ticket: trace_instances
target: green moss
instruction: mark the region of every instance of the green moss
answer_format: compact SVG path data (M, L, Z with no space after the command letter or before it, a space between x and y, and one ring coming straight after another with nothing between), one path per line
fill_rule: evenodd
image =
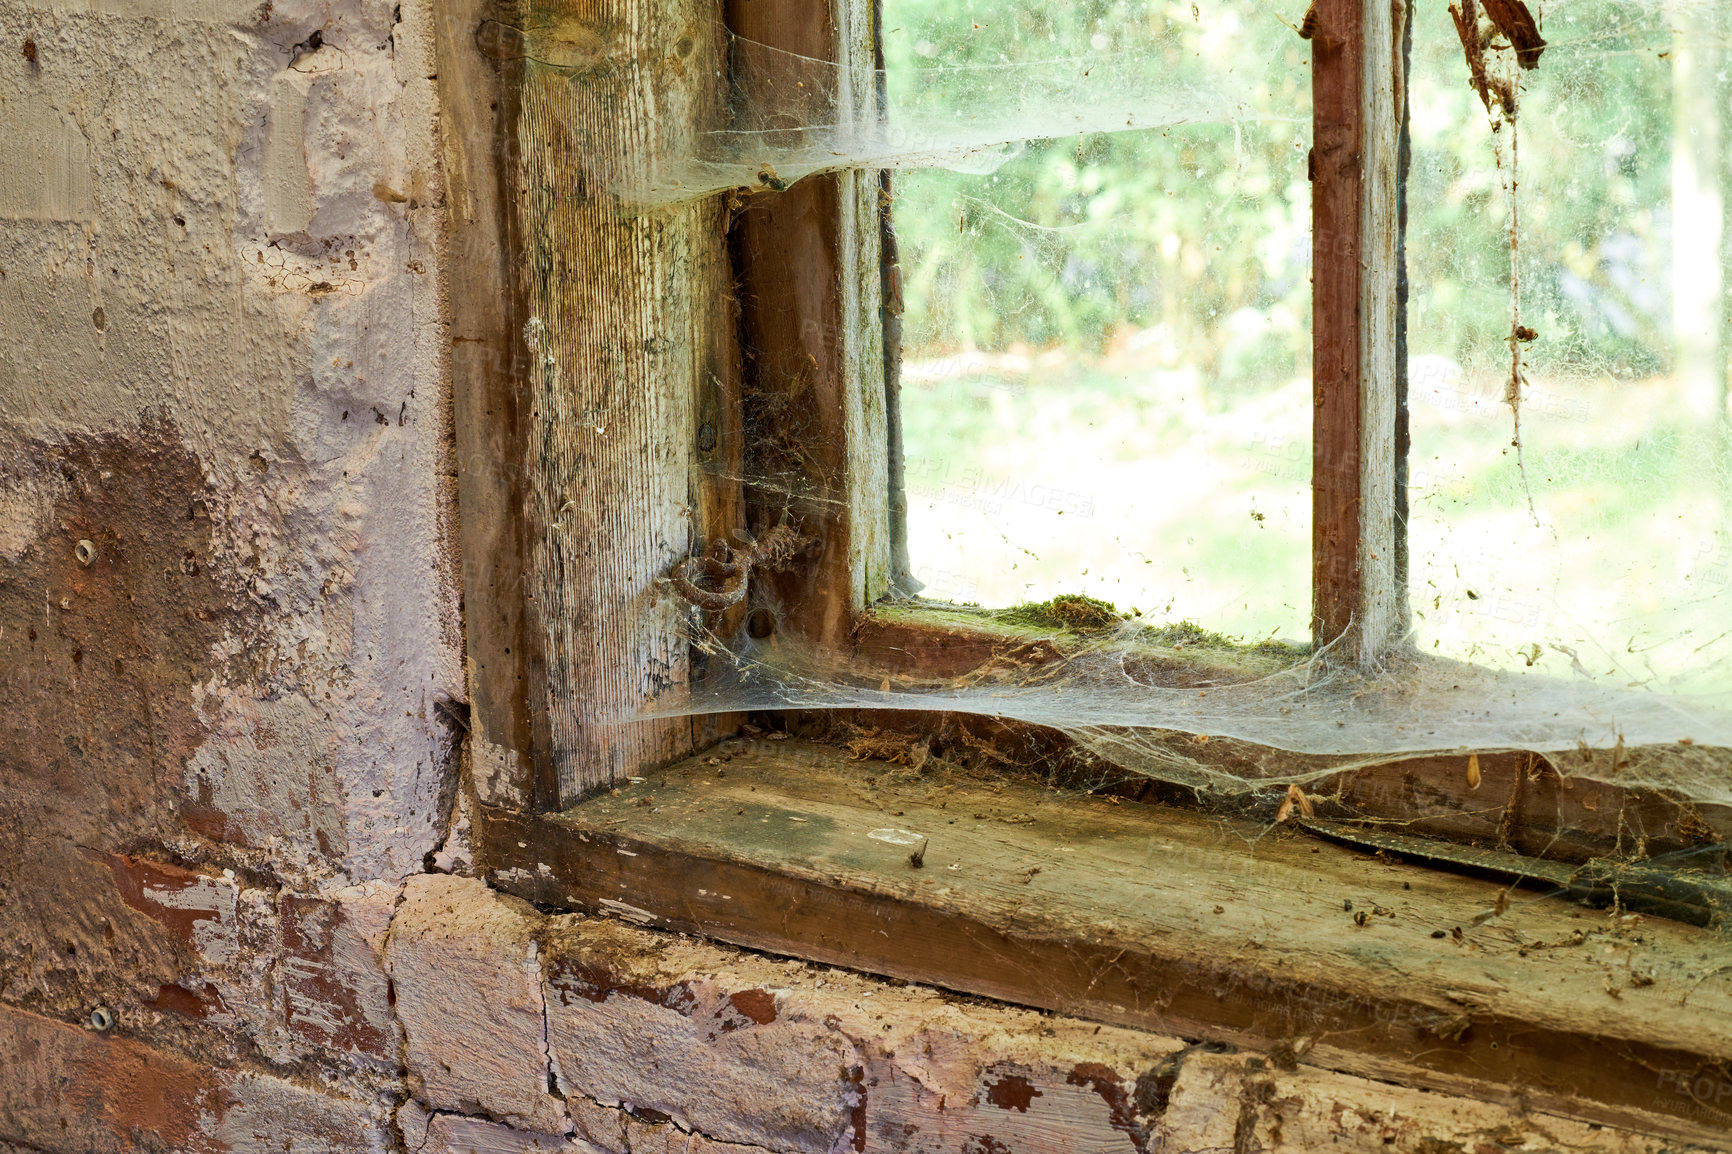
M1116 628L1128 619L1112 604L1082 595L1059 595L1046 602L1029 603L993 613L994 620L1008 624L1071 630L1075 632L1098 632Z
M1239 648L1240 644L1223 634L1208 630L1189 620L1158 626L1147 627L1141 633L1141 639L1148 643L1175 648L1193 646L1201 646L1213 648Z
M1062 595L1045 602L1030 603L1002 610L929 602L879 605L874 612L883 621L996 633L1008 640L1026 639L1030 630L1102 638L1133 620L1110 603L1080 595ZM1141 627L1111 640L1158 660L1164 650L1181 661L1221 667L1222 677L1232 673L1270 674L1309 656L1308 644L1266 640L1250 644L1204 628L1189 620L1171 624Z
M1195 647L1253 653L1284 658L1302 658L1311 651L1307 645L1269 639L1252 644L1203 628L1190 620L1159 626L1147 627L1140 632L1140 640L1146 643L1171 648L1184 648Z

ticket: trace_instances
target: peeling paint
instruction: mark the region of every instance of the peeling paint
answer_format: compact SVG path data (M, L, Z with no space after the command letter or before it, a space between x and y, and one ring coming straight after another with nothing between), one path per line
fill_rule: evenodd
M1034 1098L1041 1096L1041 1091L1033 1087L1027 1079L1018 1075L1005 1075L990 1083L986 1089L987 1100L999 1109L1012 1110L1027 1113Z
M730 994L727 1001L731 1005L755 1025L766 1025L777 1020L777 996L763 989L749 989ZM720 1017L722 1011L717 1010L717 1016Z
M131 1039L100 1036L79 1028L0 1006L0 1088L0 1141L18 1141L39 1149L172 1150L203 1154L304 1150L384 1151L387 1115L374 1103L308 1087L280 1077L223 1070L166 1054Z

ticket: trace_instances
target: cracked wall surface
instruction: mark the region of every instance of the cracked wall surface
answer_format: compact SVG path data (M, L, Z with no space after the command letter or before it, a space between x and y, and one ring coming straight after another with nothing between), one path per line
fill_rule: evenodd
M449 390L440 105L468 94L437 91L428 0L0 0L0 1151L576 1151L582 1154L1153 1154L1157 1151L1365 1151L1656 1150L1646 1139L1148 1035L743 952L610 920L540 911L465 876L470 858L458 771L464 705Z
M441 1153L575 1149L591 1154L693 1154L714 1149L789 1154L1023 1154L1183 1154L1350 1150L1432 1153L1525 1150L1660 1151L1659 1140L1441 1094L1405 1089L1276 1059L1022 1009L797 961L780 960L602 917L544 914L473 879L429 874L410 881L386 943L387 967L400 991L412 982L419 992L396 1003L407 1041L409 1099L397 1114L409 1148Z

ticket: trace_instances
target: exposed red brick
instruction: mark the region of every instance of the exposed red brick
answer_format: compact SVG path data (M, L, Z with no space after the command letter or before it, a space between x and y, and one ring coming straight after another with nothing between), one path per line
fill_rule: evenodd
M8 444L7 482L37 491L51 505L18 555L0 557L0 875L9 890L0 907L0 984L10 1000L57 1017L88 1008L86 992L97 988L114 1005L147 999L185 969L184 945L197 912L141 908L142 879L114 877L110 856L184 831L176 810L187 766L209 734L189 688L222 668L246 674L251 656L214 657L222 638L249 635L248 615L212 572L213 530L203 465L172 425L147 417L135 430Z
M0 1123L0 1133L51 1149L89 1148L102 1150L193 1149L203 1116L220 1114L227 1107L218 1073L128 1039L107 1037L35 1015L0 1007Z
M1076 1065L1066 1079L1068 1084L1091 1087L1108 1106L1112 1126L1128 1136L1139 1151L1148 1149L1149 1127L1137 1117L1135 1105L1119 1073L1111 1067L1099 1062L1083 1062Z
M376 984L380 998L385 998L384 976L369 955L363 963L348 955L367 949L347 922L341 903L320 897L286 896L279 902L284 958L281 970L286 1024L291 1033L316 1046L383 1057L393 1056L395 1038L370 1017L360 982Z
M180 984L162 984L157 997L143 1004L148 1008L172 1012L189 1017L202 1019L214 1012L221 1012L226 1009L216 987L210 983L204 983L201 991L196 992Z
M187 948L195 949L195 927L199 921L221 922L220 911L214 890L218 880L201 873L131 855L113 854L103 858L112 873L117 891L127 905L171 929ZM165 903L162 898L194 891L193 900L183 903ZM202 888L213 890L211 902L202 902L196 891Z
M855 1066L850 1069L848 1081L852 1084L854 1098L850 1114L850 1127L853 1134L852 1145L857 1154L864 1152L867 1144L868 1096L864 1066Z
M776 1001L774 995L763 989L748 989L731 994L728 999L734 1008L757 1025L766 1025L776 1020Z
M990 1102L1001 1109L1012 1109L1026 1113L1034 1098L1043 1094L1025 1078L1018 1075L1006 1075L989 1086L987 1090L987 1097Z
M0 1005L0 1140L51 1150L72 1150L120 1154L172 1151L182 1154L219 1154L273 1150L319 1150L338 1154L383 1152L390 1144L385 1118L376 1105L328 1093L269 1075L216 1068L162 1051L126 1036L107 1035Z

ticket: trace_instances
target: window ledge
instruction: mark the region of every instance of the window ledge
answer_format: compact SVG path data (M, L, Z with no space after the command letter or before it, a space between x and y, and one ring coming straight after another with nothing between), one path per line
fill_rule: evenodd
M1266 1049L1304 1063L1679 1137L1709 1140L1732 1126L1732 977L1713 968L1725 942L1712 931L1647 917L1614 926L1607 915L1531 891L1511 891L1507 912L1474 927L1474 916L1494 909L1504 885L1366 855L1280 826L1060 792L1025 782L929 776L818 744L793 741L735 741L557 814L477 808L479 865L496 888L550 906L604 911L647 925L1123 1025Z

